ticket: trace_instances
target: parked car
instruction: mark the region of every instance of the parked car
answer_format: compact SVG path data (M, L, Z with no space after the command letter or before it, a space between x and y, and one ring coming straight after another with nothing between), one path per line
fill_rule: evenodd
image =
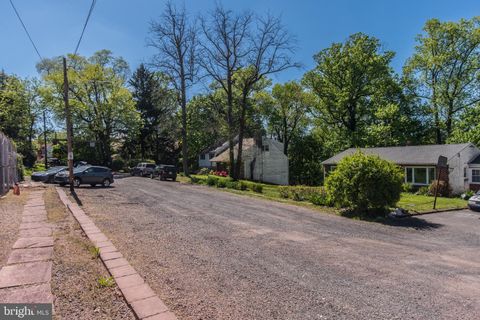
M480 211L480 191L478 191L475 195L469 198L468 203L468 207L472 210L476 211Z
M74 169L73 173L74 175L73 179L75 187L79 187L82 184L89 184L93 187L99 184L103 185L105 187L109 187L114 181L113 175L111 169L106 167L96 166L83 166ZM66 185L69 181L69 175L68 171L64 171L55 175L54 181L62 186Z
M39 181L47 183L52 183L56 174L63 171L67 170L68 168L64 166L54 166L56 167L52 167L45 171L36 172L32 173L31 177L32 181Z
M132 176L150 176L150 175L154 170L156 166L156 164L148 163L138 163L136 167L132 168L130 173L131 173Z
M150 175L151 178L159 177L160 180L164 180L171 179L172 181L176 181L177 174L177 170L175 166L173 165L162 165L164 164L156 166L152 173Z

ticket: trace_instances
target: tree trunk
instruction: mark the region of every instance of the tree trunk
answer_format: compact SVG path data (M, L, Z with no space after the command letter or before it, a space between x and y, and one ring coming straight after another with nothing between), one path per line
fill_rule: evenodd
M229 144L229 158L230 162L229 167L229 176L236 180L235 173L235 169L234 146L234 138L235 132L234 132L233 109L233 92L231 75L229 72L227 75L227 119L229 130L228 138Z
M182 151L183 165L183 169L185 176L189 176L188 159L188 152L187 129L187 121L186 98L186 91L185 76L183 76L181 80L181 97L182 119ZM183 72L183 64L182 66L182 74Z
M238 146L237 154L237 158L236 162L235 169L234 179L240 179L241 175L242 160L243 146L243 141L245 126L245 119L246 115L247 103L245 93L242 99L241 114L239 124Z

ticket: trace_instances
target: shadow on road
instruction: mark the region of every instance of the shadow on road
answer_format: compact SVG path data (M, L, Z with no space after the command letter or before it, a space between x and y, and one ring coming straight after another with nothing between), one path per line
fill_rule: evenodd
M380 223L387 225L397 227L413 228L419 230L430 230L439 228L443 226L442 224L435 223L429 222L423 219L415 217L406 217L408 218L390 219L385 219Z

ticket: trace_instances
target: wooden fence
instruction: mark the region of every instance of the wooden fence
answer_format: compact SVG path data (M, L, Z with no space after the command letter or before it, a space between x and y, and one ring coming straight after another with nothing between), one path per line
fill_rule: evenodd
M8 192L18 181L17 162L17 156L16 149L11 139L7 137L0 131L0 196L2 196Z

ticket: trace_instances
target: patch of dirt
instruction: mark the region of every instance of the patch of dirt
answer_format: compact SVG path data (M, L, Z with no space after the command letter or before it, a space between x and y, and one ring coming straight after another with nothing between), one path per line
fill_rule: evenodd
M19 196L14 195L12 190L4 197L0 198L0 266L5 265L12 246L18 238L19 228L22 216L23 208L28 196L29 190L23 188Z
M119 289L115 284L110 287L100 287L98 281L101 277L108 278L109 274L100 259L94 257L91 243L82 232L80 226L63 205L54 188L49 188L44 195L49 221L56 224L54 235L54 260L52 272L52 292L55 297L54 307L57 319L136 319L133 313L126 303Z

